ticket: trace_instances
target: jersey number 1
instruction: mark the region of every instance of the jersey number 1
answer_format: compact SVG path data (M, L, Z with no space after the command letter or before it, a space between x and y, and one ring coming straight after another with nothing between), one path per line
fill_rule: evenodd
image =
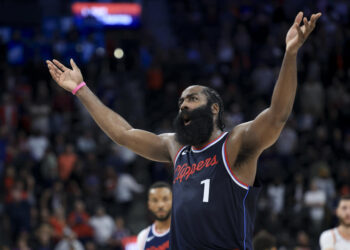
M203 202L207 202L205 203L209 202L209 193L210 183L210 179L206 179L206 180L201 181L201 184L204 184Z

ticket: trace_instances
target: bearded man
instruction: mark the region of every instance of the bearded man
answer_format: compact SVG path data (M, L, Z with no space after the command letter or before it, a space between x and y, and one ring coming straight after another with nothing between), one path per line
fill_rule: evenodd
M236 126L231 131L223 132L224 126L222 121L223 105L220 96L213 90L207 87L198 85L190 86L183 91L179 100L179 113L175 121L175 133L169 133L158 135L146 131L133 128L127 121L104 105L91 91L84 82L80 70L71 58L72 70L66 67L56 60L47 61L50 74L60 86L76 95L84 105L101 128L113 141L130 149L141 156L151 160L162 162L172 162L174 166L172 218L170 236L170 249L192 250L197 249L240 249L249 250L253 249L252 242L257 198L260 188L255 181L258 159L262 152L273 144L279 136L291 112L295 97L297 85L297 52L315 27L317 21L321 14L313 14L309 21L300 11L286 36L286 49L278 79L273 92L270 106L253 120Z
M339 201L336 211L336 215L339 220L339 226L325 231L321 234L320 239L320 246L321 250L350 250L350 195L342 196Z

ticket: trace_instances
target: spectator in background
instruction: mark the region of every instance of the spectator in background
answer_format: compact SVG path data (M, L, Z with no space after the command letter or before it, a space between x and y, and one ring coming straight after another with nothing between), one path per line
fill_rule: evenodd
M266 231L259 231L261 232L257 233L253 240L253 242L254 250L277 250L276 239L271 234Z
M244 121L244 116L241 110L241 106L236 103L234 103L230 105L230 110L226 113L225 117L225 121L229 124L230 128L232 128L241 123Z
M61 207L65 207L68 205L67 202L67 195L65 192L64 187L62 182L58 181L56 181L53 186L52 189L47 189L42 196L41 205L44 207L48 207L54 211L56 211L56 209L60 209Z
M20 30L15 30L13 33L11 41L8 43L7 52L7 59L8 63L14 66L22 64L25 62L25 48L21 32Z
M296 173L294 178L294 182L292 187L293 191L293 203L292 201L293 208L296 213L300 212L303 207L304 201L305 186L304 183L304 176L300 173Z
M9 216L10 220L10 224L14 239L16 239L21 233L25 232L29 232L31 228L30 218L31 218L30 212L31 210L31 206L28 200L28 194L24 188L24 183L21 181L16 181L11 189L9 199L6 205L6 212Z
M34 100L29 108L31 116L31 128L34 130L39 131L45 135L49 134L50 126L49 116L51 111L51 109L48 92L47 85L46 81L41 81L38 83L38 87L35 100Z
M12 129L12 130L16 130L18 125L18 108L11 95L7 93L4 93L1 102L2 102L0 106L0 119L1 125L6 126Z
M116 189L117 183L117 175L113 167L111 166L106 166L103 181L103 187L102 198L104 202L108 202L110 207L113 209L109 211L108 210L106 211L113 215L114 215L116 209L115 206L116 203L114 197L114 190Z
M295 153L297 145L298 145L298 134L297 134L292 122L288 121L279 138L276 143L276 148L279 156L281 160L281 164L287 168L286 170L290 170L289 169L293 164L294 159L293 154Z
M55 248L55 250L84 250L83 244L78 240L77 239L75 233L71 229L67 228L65 228L64 231L64 238L60 241L58 243Z
M93 137L93 135L91 131L87 130L83 135L78 138L77 143L77 150L82 153L85 153L94 152L96 148L96 143Z
M31 135L29 136L28 141L28 147L30 151L31 155L36 162L40 162L44 156L45 153L47 148L49 147L49 142L48 138L44 135L42 133L40 130L33 130Z
M54 242L56 243L62 239L63 237L64 229L67 225L66 221L65 212L63 207L58 207L54 210L54 214L50 217L49 222L52 228L52 237Z
M28 236L25 234L23 234L18 238L17 243L17 247L13 248L13 250L35 250L31 248L30 247L28 241Z
M52 115L52 122L51 124L53 133L68 133L70 129L70 121L72 117L73 105L73 101L71 97L64 92L59 89L57 89L55 94L51 103L52 107L53 114Z
M65 148L65 152L58 156L58 164L59 176L62 181L67 181L71 174L73 170L75 164L77 160L77 156L74 151L74 146L71 144L67 144Z
M301 230L302 231L297 232L296 243L297 241L296 245L295 250L312 250L310 237L306 232Z
M45 208L41 208L39 216L40 216L39 221L39 222L47 224L49 224L50 220L50 213L49 209Z
M127 237L130 236L130 232L125 226L125 222L123 217L119 217L119 216L115 218L115 230L112 235L109 241L109 243L108 245L114 250L124 250L122 240Z
M90 218L89 223L93 230L93 236L95 241L98 245L101 248L106 246L112 235L115 230L115 225L113 220L112 217L107 214L104 207L100 205L96 209L95 215Z
M85 250L101 250L98 248L96 248L96 246L95 242L91 241L90 241L86 243L85 246Z
M122 214L125 218L129 210L131 204L134 198L134 193L142 193L144 190L144 186L138 183L137 182L133 176L127 173L123 173L118 176L117 183L114 193L115 197L115 199L122 209Z
M276 177L272 184L269 184L267 188L267 192L269 199L269 204L271 204L270 208L274 215L277 215L281 213L284 209L285 190L286 188L284 183L281 177Z
M326 194L327 204L330 209L332 205L336 194L335 188L335 184L332 177L330 175L329 167L327 163L325 162L320 162L319 165L317 176L314 178L315 184L319 189L323 190Z
M265 63L261 62L260 62L257 67L253 70L252 75L253 85L254 83L254 88L258 95L261 95L265 97L270 95L271 92L274 85L274 81L276 77L272 67L268 67Z
M0 126L0 176L2 177L5 167L5 163L7 154L8 146L8 130L7 126Z
M15 167L10 165L5 169L4 182L3 184L5 193L5 202L7 202L9 201L11 196L11 192L12 188L15 183L16 173Z
M304 112L312 115L315 119L319 119L323 113L324 103L324 92L323 88L321 84L318 80L317 80L313 78L307 80L303 86L302 85L300 96L301 103L301 107Z
M313 179L310 184L310 189L305 192L304 199L305 206L309 209L309 213L312 224L311 226L316 230L320 230L321 226L324 221L326 204L326 193L321 189L317 186L315 180Z
M35 235L36 236L33 246L35 250L49 250L53 249L54 244L52 240L52 229L50 225L48 224L41 224L39 228L36 230Z
M55 134L55 136L53 142L54 151L56 155L60 155L63 154L66 148L66 141L67 139L65 134Z
M51 147L48 147L45 152L44 156L40 165L40 175L43 180L45 188L46 187L52 187L54 182L54 181L58 179L58 165L57 158L55 154L52 150Z
M74 211L71 212L68 216L68 224L69 226L73 231L76 235L78 239L84 242L90 239L92 239L93 234L93 230L89 224L90 215L85 211L85 205L83 201L79 200L75 202L74 207Z

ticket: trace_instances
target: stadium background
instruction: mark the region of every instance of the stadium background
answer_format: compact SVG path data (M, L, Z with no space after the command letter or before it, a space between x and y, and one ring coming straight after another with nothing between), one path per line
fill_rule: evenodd
M227 0L157 0L133 1L142 5L141 27L131 28L104 27L77 23L71 11L72 1L47 0L27 1L1 0L0 5L0 179L0 246L4 249L54 249L58 242L72 234L65 226L71 228L87 249L121 249L121 240L126 236L135 235L152 221L146 206L146 190L151 183L158 180L172 181L171 166L147 161L112 143L95 124L75 97L59 88L50 78L45 63L46 59L56 58L66 63L72 57L80 67L87 83L104 103L121 114L135 127L159 133L172 131L172 121L177 112L177 100L182 89L191 84L201 84L213 87L221 94L225 104L225 118L228 129L241 122L252 119L268 105L284 52L285 36L297 12L302 9L307 17L320 10L323 14L311 36L298 54L299 86L293 112L277 143L260 157L258 174L265 186L259 201L256 231L265 229L277 236L279 249L318 249L318 238L321 231L337 224L333 213L337 198L341 195L350 193L350 93L349 89L350 37L350 2L346 0L270 0L266 1L250 0L233 1ZM114 220L116 227L109 232L100 232L98 225L94 231L89 225L90 218L96 219L95 210L100 205L104 206L107 214L97 223ZM116 48L122 48L123 56L117 53Z

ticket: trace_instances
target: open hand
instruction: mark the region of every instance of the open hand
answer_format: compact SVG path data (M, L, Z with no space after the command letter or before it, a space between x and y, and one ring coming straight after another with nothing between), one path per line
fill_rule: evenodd
M308 37L315 27L317 21L320 17L322 13L312 14L310 19L309 22L305 16L303 19L303 12L299 12L295 19L294 23L289 30L286 37L286 51L290 53L295 54L299 51L298 50L302 45ZM300 26L302 19L304 25Z
M66 90L70 92L76 88L76 86L83 82L83 78L80 70L72 59L70 59L70 62L72 69L70 69L66 67L57 60L54 59L53 61L47 60L46 62L50 73L52 77L56 82L57 84Z

